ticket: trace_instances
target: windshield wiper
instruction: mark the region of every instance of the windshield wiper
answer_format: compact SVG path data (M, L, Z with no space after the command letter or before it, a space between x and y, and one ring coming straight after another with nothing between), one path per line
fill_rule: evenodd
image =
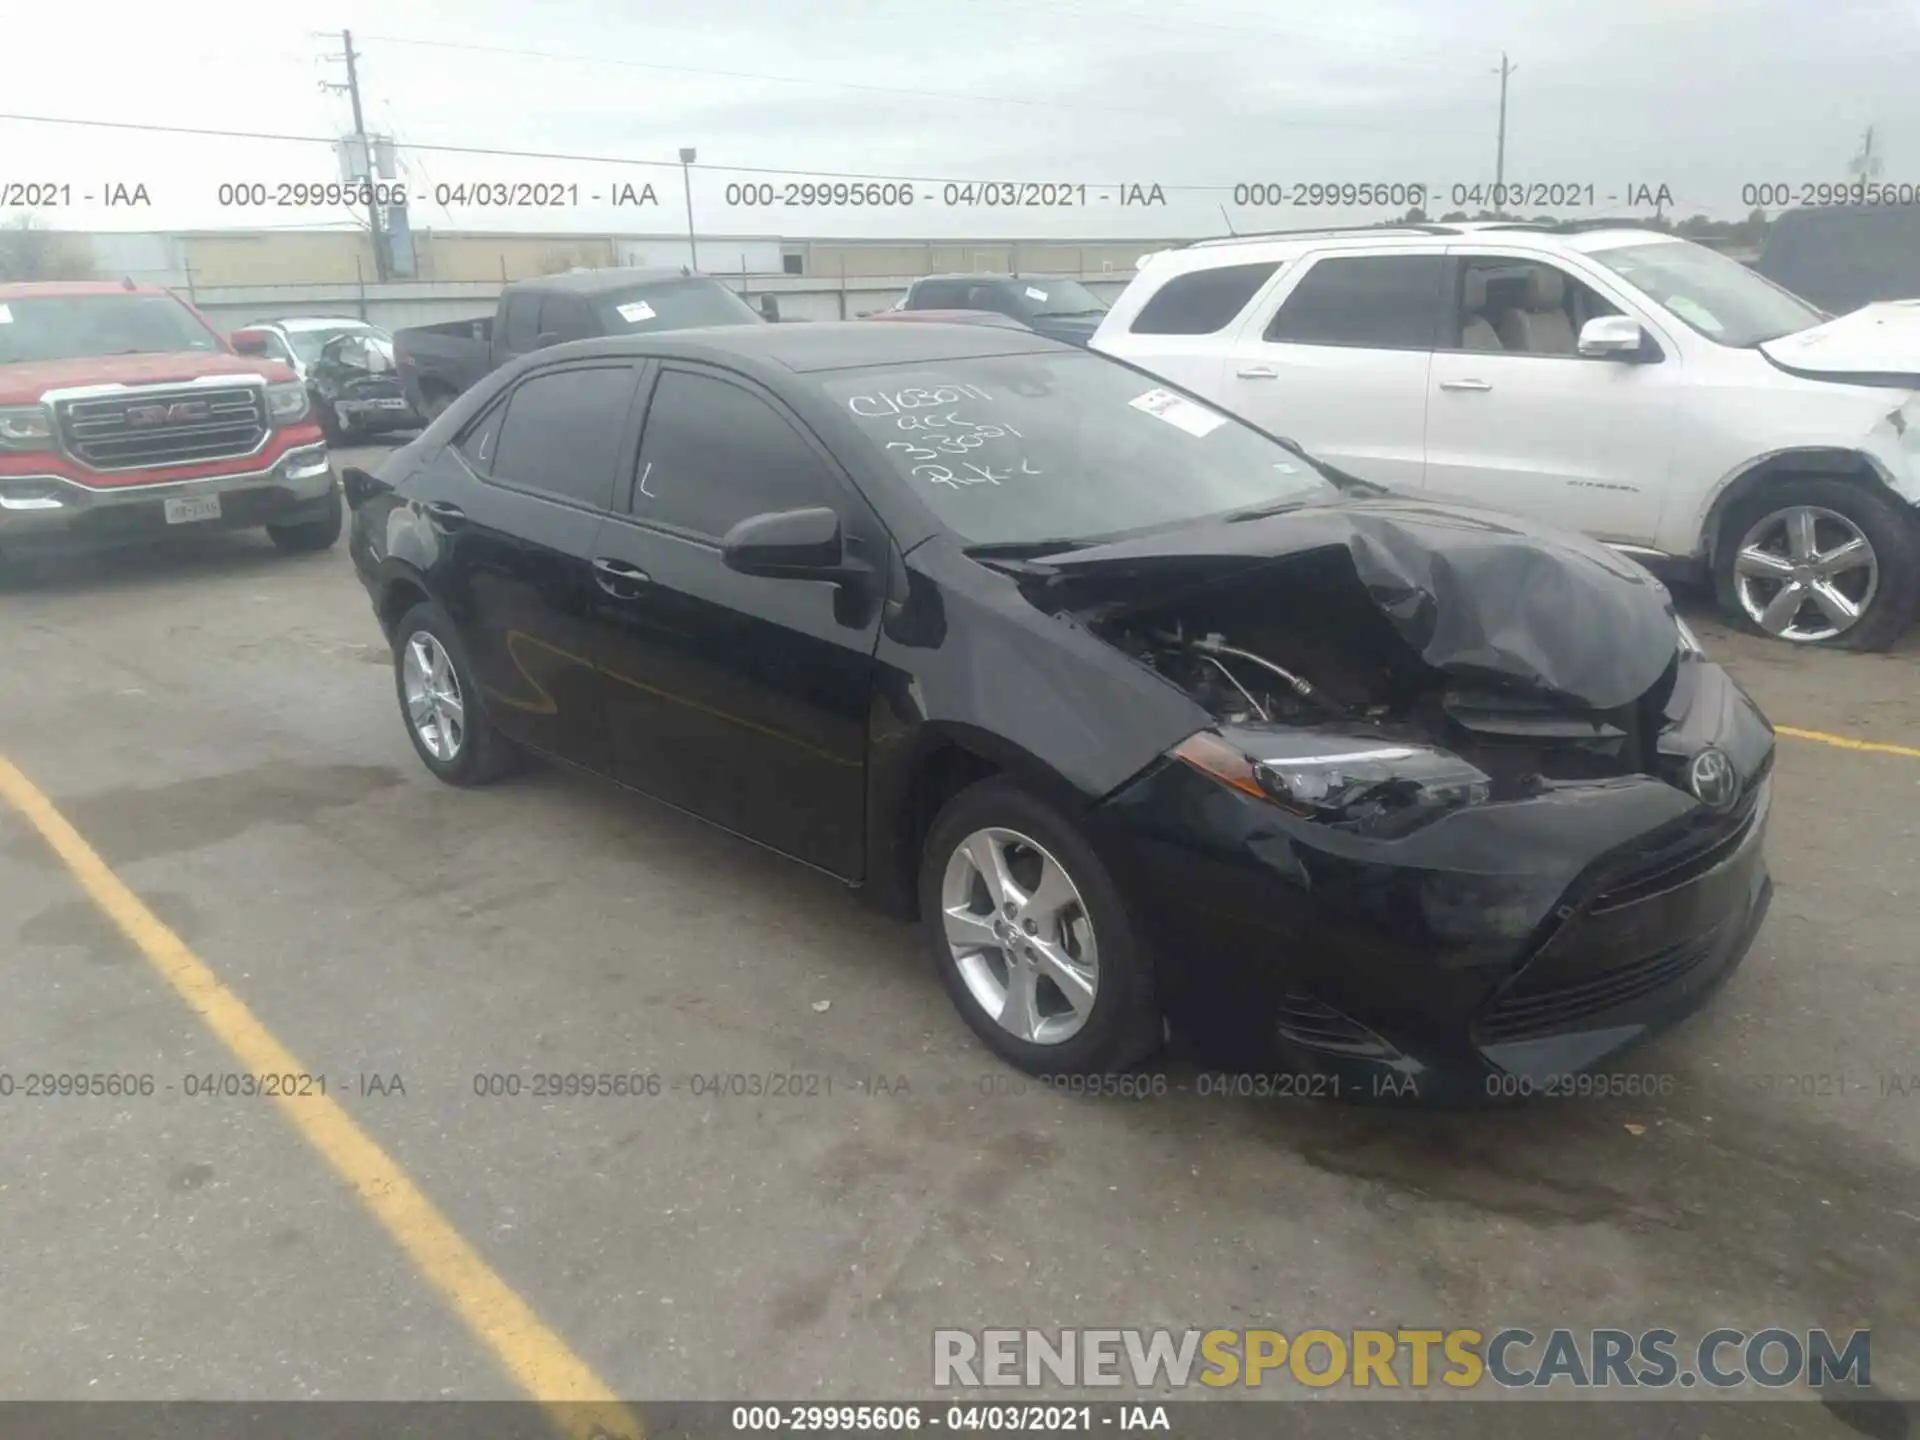
M1079 310L1034 312L1034 318L1075 318L1092 315L1104 315L1107 311L1097 308Z
M1087 548L1087 541L1068 537L1022 541L995 542L963 547L963 554L976 559L1021 559Z
M1303 499L1295 499L1229 512L1223 519L1223 523L1233 523L1265 518L1301 508L1308 502Z

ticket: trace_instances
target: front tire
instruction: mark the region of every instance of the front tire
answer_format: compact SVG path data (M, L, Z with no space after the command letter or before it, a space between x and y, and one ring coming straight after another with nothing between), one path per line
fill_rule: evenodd
M340 496L337 489L328 495L328 513L320 519L295 524L266 526L267 533L276 547L287 553L312 553L329 549L337 543L343 531L343 511Z
M1146 947L1111 874L1076 826L1059 810L1007 780L995 778L975 784L949 800L932 823L921 858L919 896L925 942L947 991L969 1026L1002 1059L1031 1075L1109 1073L1127 1068L1156 1049L1164 1035Z
M1720 608L1733 621L1750 632L1796 643L1866 651L1886 650L1912 622L1920 597L1920 523L1906 507L1866 484L1827 477L1801 476L1770 482L1731 508L1723 524L1715 554L1714 581Z
M437 604L424 602L407 611L393 631L395 684L402 717L417 754L430 771L443 782L464 787L488 784L517 768L521 755L486 717L466 654L451 620Z

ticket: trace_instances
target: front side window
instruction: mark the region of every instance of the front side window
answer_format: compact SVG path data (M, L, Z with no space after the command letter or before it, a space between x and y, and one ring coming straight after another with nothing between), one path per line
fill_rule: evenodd
M618 471L622 440L636 380L632 366L573 368L541 372L518 385L509 399L489 473L493 478L601 509L610 508Z
M1653 300L1698 333L1728 347L1749 347L1815 326L1825 318L1818 310L1745 266L1703 246L1680 241L1655 241L1589 251L1589 257Z
M670 369L661 375L648 411L632 505L635 516L718 539L742 519L762 513L836 504L840 489L834 475L792 424L760 397L739 386L714 377Z
M1381 349L1433 350L1439 346L1445 310L1444 284L1447 268L1444 256L1395 254L1324 258L1314 263L1284 299L1268 326L1264 338L1272 342Z
M966 544L1016 544L1055 539L1084 541L1236 511L1332 498L1339 490L1306 459L1238 419L1094 353L1052 351L832 373L821 377L822 388L896 477Z

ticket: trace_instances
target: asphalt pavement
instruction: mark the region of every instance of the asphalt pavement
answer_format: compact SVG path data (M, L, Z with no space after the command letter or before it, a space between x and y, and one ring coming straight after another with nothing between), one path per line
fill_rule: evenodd
M1204 1098L1176 1055L1162 1097L1086 1099L1024 1086L972 1040L906 931L865 911L830 881L590 779L544 767L482 792L438 785L404 736L384 642L343 550L291 559L249 534L85 563L0 593L0 753L98 861L91 871L15 805L0 804L0 1073L0 1395L42 1399L514 1398L574 1360L622 1397L878 1398L929 1393L935 1327L1479 1325L1872 1329L1875 1387L1920 1396L1920 988L1913 939L1920 908L1920 635L1889 656L1813 654L1731 635L1696 605L1696 628L1782 728L1770 853L1778 894L1755 952L1709 1009L1633 1057L1669 1093L1441 1115L1302 1101ZM319 1117L221 1087L265 1034L338 1102ZM532 1075L664 1076L660 1094L535 1098ZM152 1094L30 1095L28 1075L151 1076Z

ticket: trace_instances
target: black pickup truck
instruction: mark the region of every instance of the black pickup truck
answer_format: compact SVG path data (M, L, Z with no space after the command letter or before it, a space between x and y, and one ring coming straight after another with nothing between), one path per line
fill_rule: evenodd
M1059 277L982 274L933 275L915 280L894 310L902 312L934 310L967 310L998 313L1046 337L1085 347L1107 312L1106 304L1079 282Z
M556 343L598 336L766 322L762 315L717 279L680 270L614 268L553 275L511 283L501 293L494 317L401 329L392 338L401 384L415 411L430 420L480 378L512 358Z

